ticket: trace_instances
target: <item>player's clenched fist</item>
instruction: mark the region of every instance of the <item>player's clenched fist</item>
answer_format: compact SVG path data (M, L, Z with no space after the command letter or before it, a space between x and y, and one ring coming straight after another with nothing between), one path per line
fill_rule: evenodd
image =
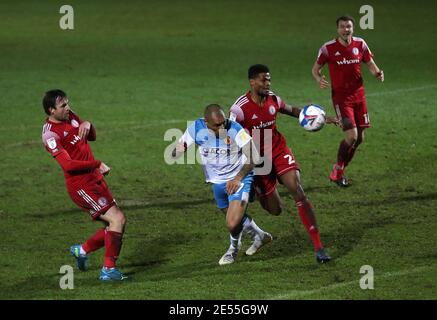
M241 185L241 180L238 176L231 180L226 183L226 191L228 195L234 194L240 187Z
M186 143L177 143L176 148L177 153L184 153L186 151L187 147Z
M102 162L99 168L100 173L103 175L107 175L109 173L110 169L110 167L109 167L105 164Z
M381 70L377 73L376 77L379 81L383 82L384 80L384 74L383 70Z
M325 89L325 88L329 87L329 82L327 81L325 76L323 76L325 75L321 76L319 82L319 86L321 89Z

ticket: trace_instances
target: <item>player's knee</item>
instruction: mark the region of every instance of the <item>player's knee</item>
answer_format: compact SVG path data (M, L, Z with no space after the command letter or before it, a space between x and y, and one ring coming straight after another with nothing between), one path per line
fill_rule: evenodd
M228 229L231 233L235 231L240 227L240 222L242 222L237 220L237 219L227 219L226 221L227 227Z
M349 146L355 145L356 144L358 140L357 136L350 136L346 138L346 141Z
M271 214L277 216L281 214L283 210L283 206L281 204L267 208L267 211Z
M126 218L123 212L118 208L116 208L116 211L111 215L110 224L117 225L123 227L125 226L126 222Z
M282 211L282 204L280 200L278 199L274 199L267 197L263 197L259 198L260 203L264 210L265 210L270 214L275 215L279 215Z

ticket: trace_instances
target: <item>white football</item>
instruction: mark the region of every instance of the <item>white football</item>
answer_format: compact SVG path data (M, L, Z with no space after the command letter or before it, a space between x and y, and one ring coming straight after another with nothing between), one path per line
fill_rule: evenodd
M299 118L299 123L305 130L313 132L318 131L322 129L326 122L326 114L323 108L317 105L308 105L303 108L300 113Z

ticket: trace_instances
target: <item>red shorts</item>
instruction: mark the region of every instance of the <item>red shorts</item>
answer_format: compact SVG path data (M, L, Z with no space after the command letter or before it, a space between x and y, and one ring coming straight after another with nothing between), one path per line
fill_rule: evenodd
M90 214L92 219L95 220L101 215L105 213L110 208L115 205L115 201L105 181L102 179L90 184L85 184L79 187L70 187L69 193L71 198L77 205Z
M364 99L358 102L345 102L342 100L333 99L334 106L337 117L342 121L343 125L343 131L358 127L363 128L370 128L370 123L367 107L366 100Z
M255 175L254 180L254 184L255 190L259 196L266 196L272 193L276 189L278 178L289 171L294 170L299 170L299 165L289 148L285 145L281 147L279 152L275 153L272 163L272 169L270 174L264 175Z

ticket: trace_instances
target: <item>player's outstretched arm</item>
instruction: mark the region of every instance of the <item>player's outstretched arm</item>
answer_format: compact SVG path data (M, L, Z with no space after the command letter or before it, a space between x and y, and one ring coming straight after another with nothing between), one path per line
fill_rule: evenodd
M341 122L339 118L335 116L336 117L329 116L325 116L326 122L328 124L335 124L333 125L338 126L342 127L342 126Z
M366 63L368 66L370 71L379 81L383 82L384 80L384 74L383 70L379 69L375 62L374 62L373 58Z
M279 112L284 114L289 115L296 118L299 118L299 115L301 111L301 108L297 107L298 106L294 106L288 105L286 103L285 107L280 109Z
M282 110L278 111L284 114L287 114L293 117L298 118L302 109L296 106L294 106L286 105L285 108L281 109ZM338 118L336 117L326 116L326 123L329 124L333 124L336 126L341 126L341 124Z
M313 78L315 79L321 89L324 89L330 86L328 81L327 81L325 76L321 74L321 70L323 67L323 65L318 64L317 61L316 61L313 66L312 71Z

